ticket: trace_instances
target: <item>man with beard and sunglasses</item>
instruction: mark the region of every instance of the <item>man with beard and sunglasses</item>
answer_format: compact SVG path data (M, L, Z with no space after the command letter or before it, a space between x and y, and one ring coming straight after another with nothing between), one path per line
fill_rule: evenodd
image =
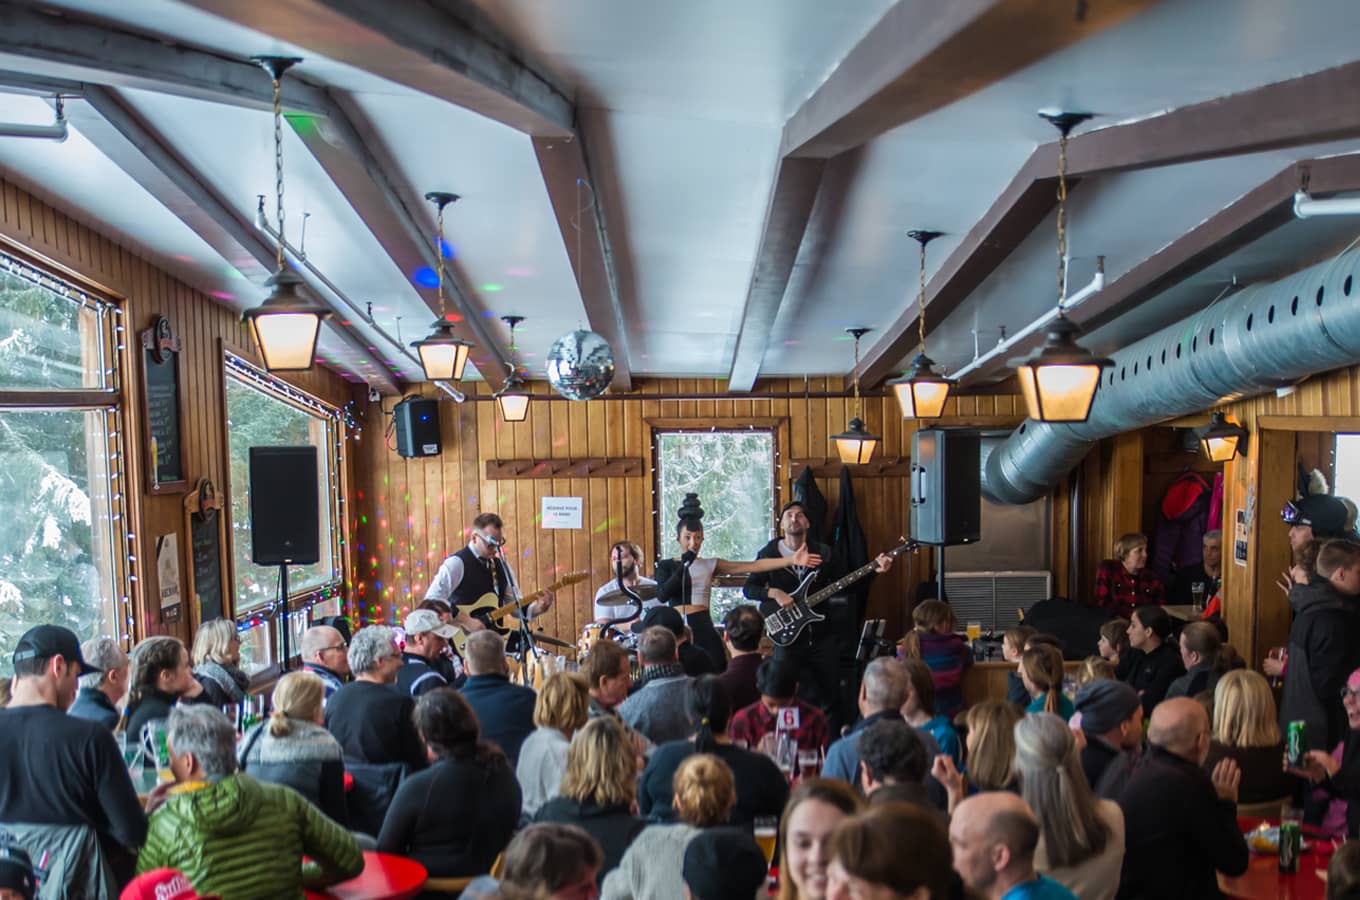
M513 574L500 549L505 545L502 519L494 513L482 513L474 519L471 526L471 537L468 545L444 560L424 596L424 600L443 600L452 606L454 615L452 623L468 634L486 629L486 623L468 613L466 608L487 593L494 593L502 604L522 596ZM541 598L527 607L526 614L532 619L548 611L556 599L552 592L545 592Z

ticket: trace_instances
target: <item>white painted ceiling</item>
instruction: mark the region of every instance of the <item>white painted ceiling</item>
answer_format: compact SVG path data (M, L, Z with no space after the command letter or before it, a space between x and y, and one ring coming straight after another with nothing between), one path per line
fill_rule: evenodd
M595 174L616 204L606 224L611 244L633 273L623 313L634 374L725 377L731 369L776 171L783 125L890 8L893 0L830 4L817 0L695 0L685 3L620 0L474 0L524 60L551 75L593 124ZM929 248L927 272L933 275L1052 129L1033 114L1041 106L1093 110L1100 116L1082 130L1113 125L1360 59L1360 5L1352 0L1165 0L1143 12L830 161L760 371L763 376L841 375L852 367L846 327L873 326L867 346L915 302L917 249L904 232L921 227L946 232ZM446 235L457 269L498 336L506 333L498 315L523 315L516 357L538 375L551 340L590 321L572 270L580 245L559 227L530 136L471 111L268 34L269 3L244 1L260 28L243 27L177 0L57 0L46 7L238 60L266 52L305 56L295 73L344 99L377 138L410 196L443 189L463 195L447 212ZM78 132L62 145L0 138L0 173L238 309L256 304L265 294ZM1114 278L1298 158L1360 150L1360 142L1344 142L1088 179L1073 191L1070 216L1074 282L1084 282L1098 253ZM307 258L355 302L372 306L377 325L408 343L428 331L430 292L397 264L292 130L285 129L288 238L297 244L305 212ZM110 80L120 98L248 223L261 193L273 194L270 114ZM1055 301L1055 244L1050 216L930 336L931 355L952 371L972 356L975 329L984 348L1003 325L1013 332ZM370 355L329 337L322 345L328 364L356 379L380 366L416 381L419 368L374 329L347 316ZM1204 275L1098 337L1102 347L1213 298L1216 281ZM0 55L0 68L99 82L98 63L64 65ZM50 122L50 106L40 98L0 92L0 121ZM1234 267L1249 272L1254 252L1278 271L1282 256L1306 251L1309 241L1289 239L1235 253ZM591 228L589 185L582 185L577 222ZM433 208L412 210L433 241Z

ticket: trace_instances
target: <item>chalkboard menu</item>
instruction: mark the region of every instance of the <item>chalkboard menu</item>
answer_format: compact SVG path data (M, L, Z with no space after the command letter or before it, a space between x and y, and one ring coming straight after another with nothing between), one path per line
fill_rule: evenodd
M190 591L197 604L200 622L231 615L224 601L224 544L222 532L225 517L221 514L222 502L210 479L200 478L195 488L185 499L185 504L191 551L191 568Z
M180 493L188 489L184 466L181 433L183 416L180 353L180 340L165 317L157 317L154 326L141 333L140 338L144 425L147 456L147 486L149 494Z

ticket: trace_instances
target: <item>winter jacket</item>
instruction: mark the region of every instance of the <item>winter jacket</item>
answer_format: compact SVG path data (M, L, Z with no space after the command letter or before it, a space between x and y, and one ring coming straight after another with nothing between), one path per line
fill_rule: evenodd
M209 660L194 667L194 675L204 689L205 702L215 706L223 706L243 703L249 684L249 677L239 668Z
M177 786L163 805L151 817L147 840L137 860L139 874L162 867L180 870L201 894L214 894L238 900L276 900L303 897L303 887L320 887L358 876L364 865L361 850L349 833L290 788L258 782L248 774L236 774L214 782L194 782ZM312 861L303 865L304 854Z
M630 844L646 826L646 822L633 813L629 805L600 806L592 801L583 802L570 797L560 796L549 801L540 808L534 822L549 822L575 825L581 828L597 841L604 853L604 860L598 876L599 881L618 866Z
M1315 579L1311 584L1291 587L1289 601L1296 614L1290 630L1288 660L1279 710L1281 731L1292 721L1305 721L1308 747L1315 749L1334 747L1345 735L1345 716L1339 692L1357 663L1355 600L1339 593L1326 581Z
M290 733L276 737L270 731L271 719L256 726L241 739L238 752L241 772L247 771L258 780L291 787L339 824L348 824L344 783L344 766L342 750L337 740L323 727L297 719L289 719Z
M96 688L81 687L78 692L76 700L68 710L69 715L99 723L111 731L116 729L121 719L122 714L103 691Z
M838 503L830 542L832 547L831 559L835 571L846 573L854 571L865 565L873 558L869 552L866 534L858 519L856 502L849 467L841 467ZM848 623L850 632L842 637L843 646L853 646L867 601L868 593L874 577L871 575L845 590L851 601L851 617Z
M1154 707L1166 697L1172 683L1186 673L1178 650L1170 642L1164 642L1149 653L1131 649L1128 654L1133 660L1126 682L1140 694L1145 717L1150 716Z
M1131 574L1120 560L1103 560L1097 568L1094 589L1090 605L1107 611L1112 616L1129 619L1139 605L1165 605L1165 587L1156 573L1149 566Z
M688 843L700 833L700 828L684 823L650 825L637 835L622 858L621 864L604 879L601 892L601 900L684 900L683 859Z
M1202 561L1202 538L1207 530L1211 489L1201 476L1193 472L1186 472L1173 481L1163 497L1150 551L1148 567L1169 583L1172 571Z
M921 657L931 671L935 694L935 706L938 713L951 718L962 709L963 703L961 684L965 667L972 664L972 653L962 637L953 633L917 632Z
M1213 692L1219 679L1219 675L1212 664L1204 662L1194 666L1172 682L1167 691L1164 699L1170 699L1180 697L1188 697L1193 698L1205 691Z
M793 487L794 499L802 504L810 525L809 535L815 540L824 540L829 530L829 519L827 502L818 487L811 468L805 468L795 481Z

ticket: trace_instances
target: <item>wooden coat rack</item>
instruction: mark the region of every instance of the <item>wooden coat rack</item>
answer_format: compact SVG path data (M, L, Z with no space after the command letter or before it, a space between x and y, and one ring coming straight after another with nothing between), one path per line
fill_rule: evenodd
M641 476L645 474L643 459L627 457L621 458L589 457L585 458L548 459L488 460L485 465L486 479L493 480L567 478L600 478Z

